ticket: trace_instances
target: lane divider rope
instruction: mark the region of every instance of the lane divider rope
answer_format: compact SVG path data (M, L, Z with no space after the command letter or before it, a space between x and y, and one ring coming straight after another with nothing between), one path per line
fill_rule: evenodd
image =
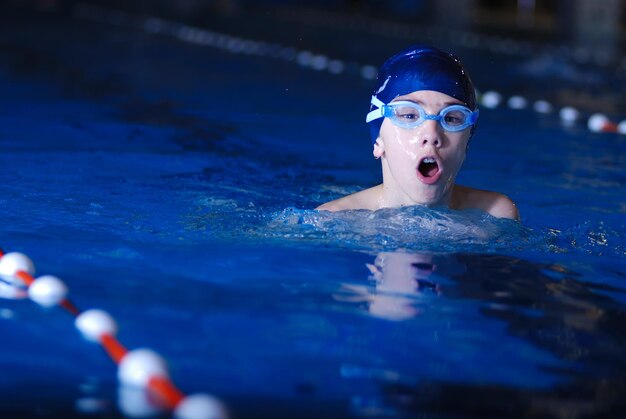
M224 50L230 53L268 57L296 63L300 66L310 68L316 71L326 71L334 75L346 74L360 77L367 80L374 80L377 75L377 66L331 58L325 55L306 50L301 50L279 44L242 38L224 33L215 32L156 17L134 15L121 11L83 3L78 3L73 10L74 17L119 26L129 27L142 30L149 34L171 36L182 42ZM479 103L487 109L496 109L504 104L509 108L515 110L527 109L529 100L519 95L514 95L505 101L499 92L489 91L478 95ZM622 118L618 124L601 113L590 113L586 120L586 128L595 133L613 133L626 135L626 118ZM562 124L567 127L573 126L583 119L582 112L570 106L565 106L559 110L559 117ZM540 114L551 114L555 106L543 99L538 99L533 103L532 110ZM380 27L393 32L390 21ZM495 44L509 46L512 42L501 42L496 39ZM532 47L518 48L529 55ZM409 28L405 28L401 33L406 34Z
M327 27L336 30L344 30L359 31L370 35L409 40L424 38L441 40L467 48L490 51L498 54L528 57L539 54L556 56L560 59L570 59L579 64L591 64L601 67L614 68L618 71L626 71L626 57L613 54L607 49L601 49L582 46L571 46L567 44L556 44L543 41L534 42L527 39L521 40L510 37L477 33L467 30L462 30L444 26L425 23L418 24L359 14L353 15L327 10L287 6L275 6L271 8L275 15L289 22L299 22L303 24Z
M15 290L15 295L19 295L21 289L32 300L42 306L48 308L57 305L69 312L75 319L75 326L88 341L100 344L118 368L118 379L122 385L145 390L157 397L158 405L151 407L171 411L176 419L228 419L228 414L224 405L215 397L205 394L195 394L187 396L178 389L170 379L165 360L155 352L149 349L138 349L130 351L117 339L118 326L114 319L103 310L93 309L82 311L67 297L68 289L62 280L55 276L47 275L34 278L35 268L33 262L25 254L17 252L4 253L0 248L0 278Z

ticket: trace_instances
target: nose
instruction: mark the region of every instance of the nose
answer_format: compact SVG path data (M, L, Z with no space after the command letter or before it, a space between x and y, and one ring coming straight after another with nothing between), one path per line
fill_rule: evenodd
M441 132L441 128L438 121L432 120L427 120L422 125L422 129L420 132L420 136L419 143L423 147L430 145L436 147L440 147L442 143Z

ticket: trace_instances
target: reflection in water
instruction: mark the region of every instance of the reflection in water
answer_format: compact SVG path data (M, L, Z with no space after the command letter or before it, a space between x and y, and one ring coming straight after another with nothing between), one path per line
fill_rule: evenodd
M0 279L0 298L9 299L23 299L29 297L25 290L19 288Z
M427 253L409 253L401 252L382 252L378 254L373 264L365 264L370 273L369 279L374 285L370 286L351 284L343 284L343 291L347 291L348 295L344 294L336 295L335 298L343 301L364 302L369 313L374 316L391 320L404 320L419 315L422 305L426 304L431 297L441 295L441 281L444 275L449 275L463 270L462 266L456 262L455 256L445 255L435 255ZM444 259L444 264L439 264Z
M438 285L428 280L435 268L431 255L425 254L380 253L376 259L373 265L368 264L372 278L375 282L375 292L370 299L369 312L375 316L397 320L415 316L420 311L415 305L422 293L428 290L438 292Z
M345 382L356 416L364 416L374 408L392 414L406 412L408 417L552 417L556 418L623 417L626 407L622 397L626 392L625 323L623 274L612 280L597 274L584 276L556 264L542 264L498 254L445 254L405 252L380 252L377 256L358 255L357 279L338 290L335 281L280 281L293 288L269 302L287 311L273 311L279 323L266 323L258 330L273 336L268 344L256 335L260 348L280 355L276 365L302 365L300 373L308 374L317 367L332 369L332 379L320 378L299 386L299 393L310 391L314 384L335 388L337 374ZM120 388L119 407L127 416L149 413L153 407L141 392L127 394ZM234 298L223 303L238 311L243 306L231 303L242 300L243 289L237 287ZM94 408L94 401L82 400L79 404L81 411ZM294 360L299 350L306 350L306 365ZM354 316L354 308L384 321ZM246 315L247 328L242 333L251 335L255 323ZM258 363L248 369L233 369L234 374L251 373ZM322 362L311 368L309 354ZM284 313L295 323L286 327ZM306 301L293 312L294 302ZM373 383L376 391L361 390ZM337 356L327 363L326 353ZM361 379L366 385L351 385ZM326 305L331 295L336 300Z
M204 394L185 396L176 389L172 390L167 375L154 374L156 368L151 365L151 359L136 361L139 357L135 357L135 362L128 362L124 379L121 370L117 370L120 383L118 391L118 407L123 414L128 417L155 417L166 413L171 409L175 418L199 418L228 419L230 415L225 405L217 398ZM31 285L26 285L17 276L0 275L0 298L13 300L24 299L30 297L44 307L49 308L46 302L38 301L29 294L42 277L37 278ZM106 415L110 407L106 400L93 397L78 398L74 403L75 412L80 415ZM141 351L132 351L128 352L122 347L123 352L118 360L113 356L101 337L100 342L118 366L123 366L126 359ZM40 414L67 417L72 416L72 413L57 411L53 413L41 410ZM5 309L0 312L0 318L12 318L12 312ZM105 327L92 320L89 329L96 329ZM31 417L21 413L10 413L10 417ZM153 385L152 379L160 378L159 384ZM126 385L123 381L129 381L129 377L134 385ZM0 254L0 258L7 261L8 256ZM5 412L1 412L0 417L5 417ZM173 402L173 397L181 397ZM70 310L70 314L76 314ZM68 308L61 303L62 307Z
M538 367L562 379L551 389L537 389L477 383L467 384L425 379L415 386L398 383L383 383L389 404L403 410L428 414L461 415L465 417L541 417L574 418L603 415L607 417L617 417L626 411L622 395L626 393L626 359L622 356L626 343L626 335L622 332L626 317L623 306L609 295L623 295L626 290L601 282L592 282L558 265L541 264L501 255L481 255L471 254L441 255L396 252L378 254L373 264L367 264L373 286L345 285L353 296L341 295L341 300L365 302L370 314L392 320L408 320L426 310L445 307L473 302L484 317L504 322L509 336L520 338L542 350L550 352L564 362L564 368Z
M161 414L166 411L149 392L142 388L123 385L118 386L118 408L125 416L130 417L139 418L154 417L159 414Z
M459 255L459 261L466 266L466 274L454 278L457 285L447 295L452 298L472 299L483 301L482 314L506 321L510 335L520 336L540 347L551 351L563 359L572 360L597 361L595 352L601 348L615 350L620 334L606 327L609 319L616 316L623 317L623 313L608 311L615 302L597 291L610 291L610 287L585 281L578 274L558 265L537 264L521 259L498 255L481 256L473 255Z

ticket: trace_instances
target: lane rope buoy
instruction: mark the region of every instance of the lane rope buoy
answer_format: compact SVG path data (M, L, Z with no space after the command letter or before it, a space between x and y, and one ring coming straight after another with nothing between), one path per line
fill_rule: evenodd
M81 310L68 299L69 289L60 278L50 275L35 277L35 266L31 259L23 253L16 252L4 253L0 248L0 275L2 282L19 291L24 288L29 298L36 303L47 308L57 305L69 312L75 319L75 326L86 340L100 344L118 368L118 380L122 385L147 391L158 399L160 409L172 412L175 419L228 419L229 415L225 406L216 398L207 394L198 394L186 395L177 388L169 377L166 361L158 354L152 350L143 348L129 351L117 338L118 326L112 316L100 309ZM18 291L15 295L22 295Z
M123 11L90 4L80 3L73 8L75 18L90 20L117 26L125 26L142 30L148 34L172 36L182 42L224 50L234 54L264 56L295 63L302 67L318 71L325 71L333 75L347 74L371 81L376 78L378 69L376 65L355 63L306 50L301 50L276 43L272 43L242 38L152 16L133 15ZM483 35L473 33L430 28L425 31L429 38L449 33L450 38L466 46L489 45L488 49L494 52L521 55L533 55L534 49L528 42ZM512 110L521 110L529 107L529 99L521 95L513 94L506 101L501 93L491 90L479 96L479 104L488 109L496 109L504 103ZM415 37L414 30L424 31L418 28L406 27L402 24L391 22L376 22L357 17L352 26L357 29L372 24L379 33L396 33L400 36L408 36ZM586 126L593 133L614 133L626 135L626 119L618 124L607 119L600 122L593 114L588 119ZM561 122L566 126L571 126L581 119L579 111L569 106L565 106L558 111ZM536 114L550 114L555 107L545 99L537 99L531 107ZM325 22L341 22L338 16L309 11L310 16L317 16ZM559 51L563 49L549 44L545 51ZM606 59L597 59L598 64L604 66L610 65ZM572 57L580 58L584 55L579 51L579 55L572 53ZM626 57L623 62L626 69ZM592 59L590 52L587 59Z

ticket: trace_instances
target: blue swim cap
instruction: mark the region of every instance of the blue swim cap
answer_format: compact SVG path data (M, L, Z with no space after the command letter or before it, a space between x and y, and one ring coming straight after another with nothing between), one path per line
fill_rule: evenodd
M443 93L461 101L472 110L476 110L476 98L474 86L459 58L454 55L426 45L415 45L404 50L388 59L379 69L376 88L373 94L380 102L387 104L397 97L421 90L430 90ZM369 122L372 143L375 143L380 131L384 118L378 118ZM376 108L373 104L370 111ZM474 133L475 125L471 128Z

